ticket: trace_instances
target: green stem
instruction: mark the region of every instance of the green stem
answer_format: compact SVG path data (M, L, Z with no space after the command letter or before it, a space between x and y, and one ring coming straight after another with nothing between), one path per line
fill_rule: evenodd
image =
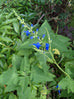
M23 25L24 23L24 26L30 30L32 32L33 32L31 28L25 23L23 19L22 20L20 16L18 16L18 15L15 11L14 9L13 11L18 20L20 20Z
M68 77L70 78L70 76L58 65L55 61L56 66Z
M55 65L61 70L59 71L62 71L69 79L70 77L68 74L68 73L65 72L58 64L54 58L54 57L51 51L48 52L51 54L51 55Z
M54 57L51 51L49 51L50 54L52 58L54 64L58 67L60 71L64 73L68 78L72 78L68 75L69 74L65 72L58 64L54 58ZM41 50L35 48L33 49L41 53L42 55L43 53L41 51ZM50 61L50 58L46 55L44 55L48 58L49 58Z

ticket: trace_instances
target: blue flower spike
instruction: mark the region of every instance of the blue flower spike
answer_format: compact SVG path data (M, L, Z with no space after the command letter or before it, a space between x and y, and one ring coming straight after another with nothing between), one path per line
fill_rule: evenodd
M56 88L60 87L58 86L57 84Z
M39 39L39 35L37 38Z
M36 29L36 31L37 33L39 29Z
M62 91L58 90L59 95L62 93L60 92ZM56 88L59 88L59 85L57 85Z
M37 43L32 45L36 46L37 49L39 49L41 45L40 44L38 41Z
M33 33L35 33L34 30Z
M22 24L22 27L24 27L24 24Z
M43 34L42 39L43 40L45 36L45 34Z
M49 50L49 45L50 44L46 43L46 48L44 49Z
M31 29L33 29L33 24L31 24Z
M46 37L45 36L45 34L43 34L42 38Z
M30 39L33 39L35 37L31 36Z
M31 27L33 27L33 24L31 24Z
M59 95L62 93L60 92L62 91L58 90Z
M38 34L38 30L40 29L36 29L36 34Z
M28 37L31 33L27 30L28 31L24 31Z

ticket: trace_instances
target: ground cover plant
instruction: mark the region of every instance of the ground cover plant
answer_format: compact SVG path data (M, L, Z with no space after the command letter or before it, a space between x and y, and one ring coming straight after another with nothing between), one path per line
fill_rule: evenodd
M40 0L30 1L32 0L24 1L22 0L16 3L15 5L16 0L9 0L6 2L3 0L4 1L0 1L2 3L1 6L0 13L1 11L0 18L0 99L74 99L74 48L73 33L74 29L72 23L73 25L72 21L68 26L68 24L60 26L56 28L56 34L55 32L55 28L52 30L55 25L46 18L42 19L39 20L41 21L37 21L37 18L34 20L36 13L32 13L33 9L28 7L31 7L31 4L37 3L38 4L42 4L43 8L44 6L44 1L46 4L51 2L54 6L54 4L62 4L62 0L56 0L58 1L53 0L53 3L49 0ZM22 6L18 6L20 3L21 1L21 5L25 4L26 1L25 13L22 9L24 7ZM11 2L12 3L7 8L4 7L6 3L6 5ZM34 15L35 16L26 18L28 14ZM45 12L45 16L47 17L48 16ZM69 2L71 1L67 1L65 2ZM14 4L13 9L12 7ZM20 8L21 10L18 9ZM29 12L26 11L28 10ZM58 35L61 34L63 35Z

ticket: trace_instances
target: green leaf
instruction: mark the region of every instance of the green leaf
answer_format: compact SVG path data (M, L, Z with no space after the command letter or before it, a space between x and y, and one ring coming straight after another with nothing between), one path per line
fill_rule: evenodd
M61 95L61 97L65 97L68 98L72 96L72 93L68 94L69 93L65 90L62 90Z
M21 91L23 91L24 92L28 86L29 82L30 84L29 80L29 76L27 76L23 75L26 77L19 77L19 81L18 85L21 87Z
M15 96L12 92L9 96L9 99L17 99L16 94Z
M7 0L0 0L0 7L5 1Z
M24 57L21 64L20 69L22 71L29 72L30 70L30 65L28 55L27 49L26 52L24 55Z
M38 42L39 40L36 38L32 38L34 39L27 39L24 43L23 42L19 48L19 50L29 48L33 48L33 44Z
M69 50L68 48L71 43L69 41L70 39L61 35L57 35L52 31L51 26L47 23L49 22L45 21L40 28L38 33L39 37L42 37L43 34L46 34L45 38L44 38L43 42L48 43L48 38L47 33L48 31L51 41L52 39L51 45L51 49L58 49L61 54L63 54L64 57L73 58L74 56L73 52L70 48ZM46 28L47 30L47 31L46 31Z
M66 62L65 66L65 70L74 80L74 61L69 61L71 62Z
M13 19L9 19L3 22L2 21L2 25L4 25L12 23L16 21L16 19L14 17Z
M12 29L12 27L7 25L3 26L0 27L1 30L6 29Z
M11 48L3 48L1 52L2 53L3 53L9 50Z
M66 51L65 50L63 54L65 58L66 57L67 57L69 62L71 60L69 59L74 59L74 51L70 49Z
M4 54L0 54L0 58L5 57L5 55Z
M69 94L70 92L74 93L74 80L70 78L66 77L67 78L64 78L60 81L58 85L63 89L67 89Z
M67 48L70 43L68 43L69 39L69 38L59 35L54 34L54 33L51 28L51 26L47 23L49 22L45 21L40 28L39 31L38 35L41 36L44 34L48 35L47 34L47 32L48 30L51 40L52 40L52 44L51 42L52 49L56 48L57 49L61 52L64 53L65 51L69 51L68 50ZM46 40L44 41L48 42L48 37L46 37ZM46 28L47 30L46 32Z
M31 97L31 88L29 87L27 87L25 91L22 91L20 87L19 87L17 91L17 93L19 97L19 99L30 99Z
M38 52L36 53L37 59L39 62L41 66L44 71L44 72L48 72L49 67L48 67L46 63L47 59L47 58L44 53L42 54L41 54Z
M17 93L19 97L19 99L32 99L30 98L35 99L36 91L37 90L33 90L31 86L29 87L27 86L31 84L30 83L29 80L30 82L29 76L24 76L26 77L19 77L19 81L18 85L19 85L17 89Z
M19 30L19 25L18 21L14 21L13 24L14 29L16 33L17 33L21 32Z
M69 39L63 36L59 35L54 35L52 39L52 47L57 49L62 53L66 52L67 51L69 50L67 48L69 44L68 43ZM59 42L59 43L58 44L58 42Z
M6 89L5 87L5 92L7 92L12 91L16 89L18 80L18 76L15 68L9 68L8 70L2 73L2 75L0 75L0 85L5 86L3 85L7 85Z
M49 81L53 81L53 78L56 77L52 74L47 72L46 73L42 71L44 70L42 70L36 66L33 66L32 70L31 71L31 80L36 83L44 82Z
M10 42L14 42L8 37L6 37L0 36L0 41Z
M17 55L13 54L12 61L12 65L18 69L19 69L21 65L22 57L21 57Z

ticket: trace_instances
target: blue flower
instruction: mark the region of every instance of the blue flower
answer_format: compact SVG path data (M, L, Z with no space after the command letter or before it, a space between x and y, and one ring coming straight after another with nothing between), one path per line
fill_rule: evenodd
M24 31L28 37L31 33L27 30L28 31Z
M62 91L58 90L59 95L62 93L60 92ZM59 85L57 85L56 88L59 88Z
M39 29L36 29L36 31L37 33Z
M33 39L35 37L31 36L30 39Z
M24 27L24 24L21 26Z
M32 44L37 47L38 50L40 46L41 46L39 42L35 43L37 44Z
M43 34L42 38L46 37L45 36L45 34Z
M37 38L39 39L39 35Z
M31 27L33 27L33 24L31 24Z
M44 49L48 50L49 49L49 45L50 44L46 43L46 48Z
M33 33L35 33L34 30Z
M60 92L62 91L58 90L59 95L62 93Z
M56 88L60 87L58 86L57 84Z

